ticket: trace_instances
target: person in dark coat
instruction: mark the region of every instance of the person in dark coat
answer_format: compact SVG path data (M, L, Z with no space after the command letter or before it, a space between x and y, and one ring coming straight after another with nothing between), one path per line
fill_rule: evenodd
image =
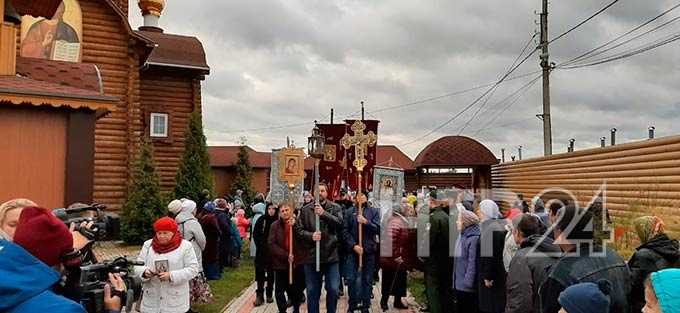
M359 214L356 207L353 206L351 210L347 211L343 219L344 225L342 230L343 234L342 239L347 252L345 267L345 272L347 279L349 297L348 306L350 311L360 310L362 312L369 312L371 305L371 299L373 276L375 270L377 251L378 253L378 237L380 230L380 213L378 209L369 205L365 194L362 193L357 196L357 203L367 207L363 209L363 214ZM359 244L359 227L363 228L361 242L361 247ZM359 269L359 256L361 256L363 264Z
M344 296L344 287L343 280L347 280L347 273L345 273L346 256L349 251L347 251L344 245L340 245L338 249L339 266L340 276L339 292L339 296ZM342 208L342 213L343 217L347 215L353 209L354 203L351 198L351 197L347 191L343 189L341 192L341 199L335 202Z
M393 206L392 215L386 219L386 226L382 229L380 261L379 262L382 272L381 289L382 293L380 303L382 310L389 309L388 302L390 296L394 296L394 309L407 309L407 306L402 302L402 298L406 296L407 284L407 271L415 268L417 262L416 229L409 226L407 209L410 205L407 203Z
M234 238L232 238L231 217L227 201L224 199L220 198L215 200L216 207L215 210L215 215L217 219L219 228L221 234L219 242L219 253L220 273L226 267L232 266L232 252L234 248L233 245Z
M293 252L290 256L290 240L293 235L291 226L295 224L295 218L291 206L283 203L280 207L279 219L272 224L268 235L269 253L272 263L272 268L275 272L275 294L277 307L280 313L286 312L289 302L293 309L293 313L298 313L300 305L303 301L302 297L302 293L304 286L304 272L303 267L299 264L299 260L303 260L306 252L304 246L293 243ZM291 265L293 268L293 281L291 285L289 278L289 269ZM288 293L288 299L285 298Z
M677 240L670 239L664 232L664 223L659 217L653 216L643 216L632 221L636 232L640 240L641 244L631 258L628 263L632 275L631 280L631 305L633 313L640 313L645 304L644 289L644 280L652 273L670 267L680 267L680 255L679 244Z
M473 212L463 208L459 213L457 221L457 227L461 230L461 235L458 239L456 245L456 251L454 258L454 265L453 288L455 293L457 312L474 313L478 311L477 280L477 263L480 233L479 222L479 218Z
M506 231L505 226L506 222L501 216L498 206L494 201L488 199L480 202L480 220L482 221L480 227L480 243L478 263L478 294L479 308L480 312L491 313L503 312L506 304L506 274L503 259L503 253Z
M426 291L431 313L448 312L453 305L452 288L452 278L453 262L451 254L449 227L448 200L442 192L432 191L430 195L429 238L429 256L425 260L425 279Z
M339 281L338 252L339 240L337 235L343 226L343 219L340 206L327 199L328 193L326 184L319 183L319 204L312 202L301 209L294 228L296 242L303 246L308 252L300 262L304 266L307 295L307 307L309 313L319 313L319 302L323 280L327 294L326 303L326 313L335 313L337 308ZM316 271L315 252L315 244L318 240L320 244L320 271ZM315 219L319 215L320 223L319 231L316 232Z
M217 280L221 279L220 261L219 257L220 243L220 239L222 235L217 217L215 213L215 204L212 202L207 202L205 205L202 216L199 217L199 221L206 237L206 246L202 253L202 261L205 274L208 280Z
M596 225L590 209L577 209L572 203L561 209L560 217L556 224L554 231L555 235L555 243L560 246L563 254L550 270L547 278L539 288L539 296L542 313L556 313L561 309L558 300L560 293L570 286L585 282L594 282L604 279L609 281L612 285L610 313L630 313L630 307L628 299L630 292L630 272L624 260L614 251L608 248L596 246L594 230L590 225Z
M539 313L538 288L547 277L546 269L550 268L558 259L561 254L560 248L553 244L553 240L548 237L543 238L544 227L539 216L524 213L517 227L513 231L513 238L520 248L511 260L507 278L507 301L505 313Z
M269 253L269 246L267 242L271 226L278 218L278 209L273 203L267 203L265 215L257 220L253 228L253 237L256 248L255 264L256 270L256 279L257 285L255 306L261 306L264 302L264 294L266 289L266 303L273 303L274 276L274 272L271 266L271 261Z

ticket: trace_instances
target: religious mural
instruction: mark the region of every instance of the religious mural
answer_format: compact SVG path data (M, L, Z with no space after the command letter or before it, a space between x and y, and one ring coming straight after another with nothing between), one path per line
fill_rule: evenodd
M36 18L28 15L22 17L20 53L22 57L38 58L62 61L76 62L80 62L81 56L82 30L82 14L80 6L77 0L63 0L55 13L51 18L41 17Z

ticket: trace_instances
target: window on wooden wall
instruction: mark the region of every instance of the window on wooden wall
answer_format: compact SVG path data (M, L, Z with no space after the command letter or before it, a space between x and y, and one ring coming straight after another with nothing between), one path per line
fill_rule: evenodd
M161 138L168 137L168 113L150 113L150 137Z

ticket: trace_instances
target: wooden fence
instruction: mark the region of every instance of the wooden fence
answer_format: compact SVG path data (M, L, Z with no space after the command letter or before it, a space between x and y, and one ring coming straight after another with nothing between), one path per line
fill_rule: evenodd
M608 210L615 219L629 221L631 217L642 215L658 215L664 218L668 230L676 234L680 233L680 136L672 136L598 148L590 149L519 161L503 163L492 167L492 181L494 197L508 202L512 201L515 194L521 194L528 200L550 188L561 188L571 193L583 205L588 203L601 187L606 188L606 202Z

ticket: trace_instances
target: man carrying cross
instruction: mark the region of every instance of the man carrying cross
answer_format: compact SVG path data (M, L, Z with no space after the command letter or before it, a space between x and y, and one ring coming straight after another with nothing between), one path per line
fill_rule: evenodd
M380 213L377 208L368 206L364 209L363 215L359 213L356 206L349 209L344 218L343 237L343 241L348 252L345 268L349 293L349 311L361 310L361 312L368 312L371 305L371 295L373 278L376 262L376 257L378 250L378 237L380 230ZM362 193L357 196L357 202L365 206L367 203L366 195ZM359 239L359 228L363 228L363 238ZM360 268L358 258L363 256L363 263Z

